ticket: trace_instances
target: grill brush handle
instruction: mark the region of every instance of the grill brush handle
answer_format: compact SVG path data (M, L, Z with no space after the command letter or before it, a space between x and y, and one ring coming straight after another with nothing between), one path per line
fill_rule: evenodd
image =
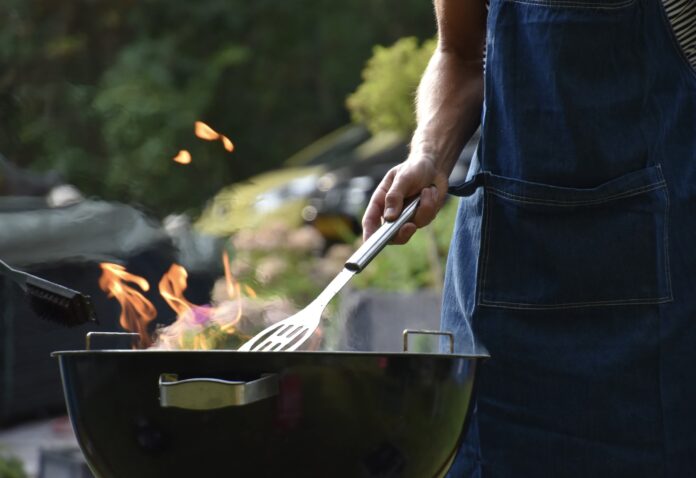
M178 408L190 410L211 410L235 406L242 406L253 403L278 395L279 391L279 380L277 374L269 374L251 382L231 381L209 378L195 378L183 380L178 380L177 374L160 374L159 380L160 404L162 408Z
M394 222L386 222L371 236L362 245L348 260L344 266L346 269L357 272L361 272L388 243L404 224L406 224L414 215L420 201L420 196L407 205L403 210L400 216Z

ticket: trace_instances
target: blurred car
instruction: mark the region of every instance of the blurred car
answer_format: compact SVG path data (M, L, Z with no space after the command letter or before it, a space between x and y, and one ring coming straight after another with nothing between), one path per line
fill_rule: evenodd
M263 173L225 188L213 197L196 223L196 229L204 233L221 236L228 236L241 229L253 228L269 221L281 221L290 226L303 224L301 212L306 205L309 197L317 188L317 182L327 169L336 165L344 164L352 159L352 151L369 137L369 133L362 126L348 125L336 130L304 148L289 158L281 168Z
M198 231L211 235L228 236L242 229L254 228L269 221L281 221L292 227L305 223L314 225L329 242L347 242L361 233L361 217L373 192L387 171L404 160L408 153L407 137L393 133L370 134L363 126L347 125L332 132L304 148L288 159L282 168L266 172L224 188L208 204L195 226ZM450 177L451 182L463 180L478 140L478 132L465 147Z
M320 167L285 168L264 173L226 187L212 198L195 225L197 230L206 234L220 236L228 236L242 229L254 228L268 221L283 221L289 226L302 224L300 213L306 202L306 197L315 189L315 183L322 171Z
M360 220L363 212L373 192L385 174L394 166L402 161L408 153L408 145L401 135L384 133L370 137L351 152L350 158L328 170L318 178L316 188L310 197L307 205L302 212L303 219L314 226L328 241L349 241L361 232Z
M397 134L383 133L371 137L355 148L351 153L350 158L329 169L317 179L316 188L309 198L308 204L302 211L302 217L308 223L313 224L328 241L349 241L362 232L361 218L373 193L386 173L393 167L403 161L408 156L408 146L405 138ZM450 176L450 184L464 181L479 138L478 130L463 150Z
M22 169L7 159L4 155L0 154L0 196L25 197L41 197L49 193L50 190L65 183L56 171L41 172L31 171Z

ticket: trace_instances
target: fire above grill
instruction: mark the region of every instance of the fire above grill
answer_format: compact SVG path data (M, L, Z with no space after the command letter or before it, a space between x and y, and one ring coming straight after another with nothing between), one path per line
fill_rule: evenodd
M164 351L154 350L57 351L70 418L82 449L95 476L103 478L145 478L190 476L213 477L387 477L424 478L445 476L465 430L478 362L488 356L484 353L467 355L447 354L326 352Z

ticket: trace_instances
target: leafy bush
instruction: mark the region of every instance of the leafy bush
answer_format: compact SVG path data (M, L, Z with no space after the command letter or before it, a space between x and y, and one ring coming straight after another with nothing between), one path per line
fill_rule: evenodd
M407 135L413 132L415 125L414 102L416 89L420 79L434 50L436 42L433 38L420 44L416 37L407 37L399 40L390 47L376 46L362 73L363 82L353 94L348 97L347 105L354 121L365 124L371 132L394 131Z
M414 37L405 37L388 47L376 46L363 71L363 82L347 100L347 105L355 122L363 123L374 133L394 131L406 136L410 135L415 127L414 99L417 86L436 45L436 39L431 39L421 43ZM458 200L449 200L429 227L417 232L405 246L388 247L360 274L351 283L358 288L372 288L388 291L411 291L419 288L441 287L446 259L457 210Z
M0 478L27 478L27 474L25 472L21 461L15 457L8 455L0 450Z
M399 246L387 246L370 264L365 270L356 276L352 283L355 288L373 288L386 291L411 291L424 288L440 288L442 284L443 274L458 205L458 200L449 200L432 223L426 228L417 231L407 244Z
M102 118L104 139L111 154L102 177L107 190L117 192L135 202L148 205L160 213L185 210L195 204L203 204L208 197L227 183L230 178L231 162L237 158L226 153L217 142L212 144L194 139L193 124L214 100L215 92L225 70L244 63L248 56L248 50L234 45L221 45L207 54L188 57L181 54L182 47L175 37L139 42L124 48L115 63L104 76L90 106ZM183 167L170 160L180 148L192 152L193 160L190 165ZM156 190L156 201L152 196Z

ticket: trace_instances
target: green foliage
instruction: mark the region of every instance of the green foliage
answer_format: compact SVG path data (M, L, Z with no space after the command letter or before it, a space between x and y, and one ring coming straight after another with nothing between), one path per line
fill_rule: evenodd
M0 478L27 478L27 474L25 472L21 461L15 457L9 456L5 453L0 450Z
M396 246L388 246L359 274L352 280L352 285L357 288L373 288L386 291L399 291L406 292L424 288L437 288L441 285L443 278L441 274L444 269L458 205L458 201L450 199L427 229L418 230L406 245ZM437 250L437 258L427 252Z
M298 228L289 227L279 222L265 224L258 228L241 230L232 237L232 274L238 280L251 285L257 292L259 298L283 297L291 301L295 306L302 307L312 301L332 277L340 271L343 262L333 260L320 254L324 246L324 240L316 230L310 226Z
M436 42L433 38L420 44L416 37L409 37L401 39L389 47L377 46L362 72L363 82L354 93L347 98L347 105L354 121L365 124L371 132L393 131L406 135L412 133L415 128L414 100L418 83L434 50Z
M359 73L374 44L392 42L405 35L430 36L434 28L430 3L419 0L352 0L348 2L260 0L201 0L196 2L151 0L137 2L76 0L70 2L6 0L0 3L0 18L8 19L0 30L0 151L15 162L37 168L58 170L88 194L126 201L137 201L161 214L199 207L223 185L242 180L277 166L294 151L347 121L343 98L360 83ZM203 142L193 136L193 121L201 119L234 141L237 150L230 155L216 142ZM181 148L190 150L194 159L188 167L170 161Z
M225 70L246 60L248 51L231 44L222 46L207 54L185 56L180 53L186 49L175 36L153 40L145 40L124 48L115 63L104 76L92 103L93 109L104 120L102 130L107 149L111 152L103 178L107 189L118 192L131 200L158 208L163 212L185 209L193 205L202 204L210 194L230 181L230 158L219 142L211 143L196 140L193 135L193 125L207 105L214 101L214 92ZM180 149L187 149L193 156L193 162L185 167L170 160ZM149 202L154 188L157 194L157 203Z

